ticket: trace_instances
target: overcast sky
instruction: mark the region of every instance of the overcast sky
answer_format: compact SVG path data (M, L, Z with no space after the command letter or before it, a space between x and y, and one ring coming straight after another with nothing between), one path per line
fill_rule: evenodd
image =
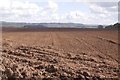
M7 21L24 22L39 22L37 23L46 22L63 22L61 23L69 22L76 23L93 24L113 24L117 22L118 22L118 0L103 0L105 2L100 2L101 0L91 0L93 2L88 2L89 0L58 0L60 1L56 0L0 0L0 21Z

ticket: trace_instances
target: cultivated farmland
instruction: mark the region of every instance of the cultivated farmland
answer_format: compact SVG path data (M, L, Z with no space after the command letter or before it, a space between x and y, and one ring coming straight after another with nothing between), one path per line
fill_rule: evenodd
M86 79L90 79L97 78L95 79L106 78L116 78L118 77L117 73L119 69L118 68L118 44L119 46L118 39L118 32L117 30L105 29L71 29L56 29L52 28L54 29L42 29L44 30L34 29L30 30L24 29L26 30L22 29L17 30L17 29L3 31L2 34L2 44L3 48L2 53L2 59L3 59L2 63L3 71L5 74L2 76L6 76L11 79L37 79L54 78L63 80L64 79Z

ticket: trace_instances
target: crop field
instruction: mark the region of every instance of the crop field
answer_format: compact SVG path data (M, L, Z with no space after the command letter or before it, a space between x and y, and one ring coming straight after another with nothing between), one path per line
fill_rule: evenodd
M34 30L27 30L29 31L23 30L13 30L4 31L3 29L2 36L2 45L3 49L2 52L2 56L3 60L2 63L3 70L5 74L2 76L6 76L10 79L43 79L54 78L64 80L68 80L79 79L77 80L86 79L91 79L110 78L117 78L118 76L117 71L118 73L118 44L119 46L118 39L118 32L117 30L99 29L101 30L93 29L56 29L46 30L48 29L40 30L36 30L32 29Z

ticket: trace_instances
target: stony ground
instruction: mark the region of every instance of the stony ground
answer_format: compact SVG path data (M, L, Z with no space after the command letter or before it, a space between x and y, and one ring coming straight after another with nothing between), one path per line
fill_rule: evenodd
M92 45L92 48L89 49L87 46L91 47L88 43L87 44L86 36L78 37L75 38L75 33L74 36L73 36L76 41L81 42L81 46L79 43L80 46L77 46L79 50L75 52L75 51L73 48L77 49L76 46L77 44L72 45L70 44L72 43L68 44L74 47L68 47L67 43L70 43L68 42L65 43L65 41L67 41L68 37L63 36L63 37L58 36L53 38L51 38L54 43L53 44L55 45L42 45L41 47L39 43L38 45L39 40L36 45L32 45L30 44L34 42L34 39L30 40L30 38L28 39L32 42L28 42L29 44L21 40L15 40L15 35L11 36L7 36L3 34L2 46L1 66L0 70L1 72L1 76L2 80L48 80L99 80L107 78L109 80L112 78L113 80L113 78L117 80L118 77L117 72L119 71L118 66L118 60L114 58L116 58L115 54L112 56L106 53L106 54L101 53L102 49L98 50L99 47L95 48L97 46ZM108 46L112 49L114 48L116 44L117 44L115 40L108 39L98 36L100 37L97 37L98 40L106 42L106 46L111 45L113 45L113 47ZM47 37L49 36L45 37L43 37L41 38L46 38L48 39L45 41L50 40ZM63 47L62 41L67 45L65 45ZM89 39L93 40L93 38L88 38L88 41ZM60 45L60 40L62 40L61 43ZM27 38L29 37L27 33ZM54 39L56 38L60 38L59 39ZM55 48L55 47L59 47L60 48ZM70 38L72 34L70 34ZM16 35L20 35L20 32L19 34ZM110 54L112 52L111 50ZM23 38L23 33L22 36ZM54 35L53 33L52 36ZM58 41L58 40L59 40L59 44ZM61 47L59 46L62 45ZM116 53L114 50L113 51ZM56 42L56 46L55 44Z

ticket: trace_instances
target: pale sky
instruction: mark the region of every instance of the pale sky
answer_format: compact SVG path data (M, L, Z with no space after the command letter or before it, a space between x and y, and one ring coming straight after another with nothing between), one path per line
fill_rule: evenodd
M118 22L118 0L91 0L91 2L89 2L90 0L55 0L0 0L0 21L8 21L13 22L11 21L20 22L31 22L31 23L54 22L69 23L67 22L76 23L93 24L113 24L117 22Z

